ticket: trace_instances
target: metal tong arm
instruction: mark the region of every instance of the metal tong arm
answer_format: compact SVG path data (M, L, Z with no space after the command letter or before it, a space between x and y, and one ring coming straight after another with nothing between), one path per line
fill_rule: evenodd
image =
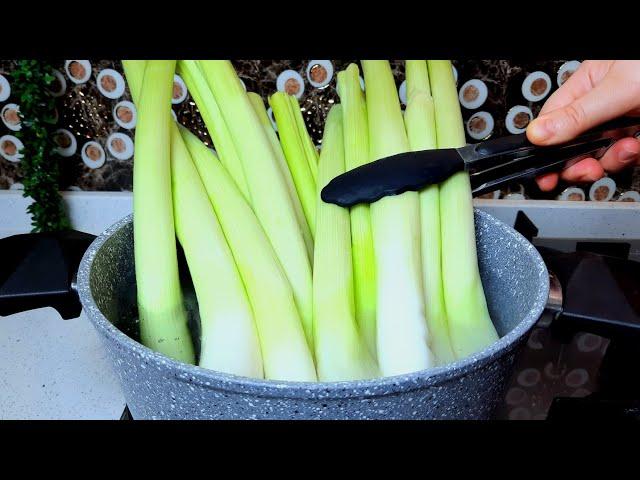
M531 179L545 173L564 169L587 157L600 158L615 141L628 137L637 137L640 133L640 117L622 117L601 125L564 144L553 146L537 146L528 141L525 133L487 141L461 148L460 152L465 159L470 176L474 196L496 190L502 186L520 179Z

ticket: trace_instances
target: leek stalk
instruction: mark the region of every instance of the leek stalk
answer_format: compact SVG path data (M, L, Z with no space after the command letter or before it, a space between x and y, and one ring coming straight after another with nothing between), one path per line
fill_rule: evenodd
M376 347L376 289L374 248L371 224L370 208L368 204L354 205L350 210L351 242L353 265L356 319L369 349L375 359L377 354ZM353 169L369 162L369 144L365 98L360 86L360 76L357 64L350 64L347 69L337 74L337 86L343 112L343 129L345 152L345 167L347 171Z
M316 180L309 166L304 140L300 134L292 105L287 94L283 92L277 92L268 99L272 108L277 125L281 145L302 205L306 220L310 227L312 234L315 238L316 202Z
M122 60L123 71L124 70L132 101L138 107L146 66L146 60Z
M295 121L299 136L303 142L303 146L308 165L315 182L317 183L319 154L307 130L298 100L294 95L288 95L288 98Z
M147 61L146 65L129 62L134 87L138 94L132 89L133 99L137 98L138 120L135 134L134 191L134 247L138 308L142 343L152 349L178 360L188 363L195 363L194 349L187 325L187 315L184 308L179 278L173 213L170 154L170 128L172 120L170 110L175 61Z
M314 311L314 341L319 381L342 381L372 378L377 375L377 369L365 343L359 333L355 318L349 211L338 206L322 202L320 198L320 190L332 179L345 171L342 114L340 105L336 105L329 111L324 130L323 147L319 162L319 178L317 222L313 279Z
M263 364L252 309L233 257L205 189L177 126L174 122L171 129L171 165L175 228L178 239L183 248L197 297L201 329L201 344L198 364L202 367L222 372L256 378L263 378Z
M420 191L420 210L422 266L427 325L431 338L431 348L439 364L446 364L455 360L450 340L447 322L442 281L441 256L441 239L439 193L439 185L431 185ZM412 150L425 150L437 148L436 129L434 105L430 88L427 64L426 60L410 60L406 62L407 104L404 117L409 143Z
M477 352L498 340L498 335L490 318L477 263L476 242L473 207L469 176L467 172L458 172L441 184L439 193L440 205L442 260L442 274L446 312L452 348L457 358L462 358ZM438 148L456 148L466 145L463 123L450 60L431 60L427 62L435 111L437 143Z
M279 262L275 252L256 215L216 156L194 135L181 126L180 131L190 153L231 250L251 303L261 346L265 378L277 380L302 381L317 381L312 352L307 343L300 316L296 305L292 288Z
M434 364L433 356L429 348L429 338L426 320L422 280L420 242L420 211L419 196L417 192L406 192L400 195L382 198L370 206L375 258L377 297L377 357L381 372L384 376L404 374L428 368ZM366 90L366 104L368 117L369 155L372 160L408 151L409 147L393 75L388 61L369 60L362 61Z
M184 81L202 116L204 122L211 137L219 159L230 174L247 200L251 201L244 171L231 136L215 99L209 88L205 78L196 61L190 60L179 60L177 66L178 70Z
M261 96L253 92L248 92L247 94L258 117L269 139L271 145L277 157L280 170L285 179L290 197L294 207L297 220L303 235L309 258L313 258L313 238L302 208L285 156L264 104Z

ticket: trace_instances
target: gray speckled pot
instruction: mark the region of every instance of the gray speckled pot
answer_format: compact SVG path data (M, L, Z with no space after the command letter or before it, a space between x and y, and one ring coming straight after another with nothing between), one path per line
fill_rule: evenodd
M117 328L123 318L135 318L135 285L132 224L130 215L111 227L95 240L84 256L78 274L78 287L83 307L100 334L120 379L130 411L135 419L487 419L501 398L513 364L515 353L545 308L549 289L548 272L536 249L513 229L486 213L476 210L476 227L480 270L492 318L501 337L499 341L482 352L449 365L406 375L359 382L315 383L298 383L258 380L230 375L176 362L143 346Z

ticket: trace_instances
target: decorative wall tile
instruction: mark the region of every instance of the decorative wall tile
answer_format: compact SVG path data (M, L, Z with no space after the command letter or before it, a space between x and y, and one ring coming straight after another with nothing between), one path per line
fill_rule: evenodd
M133 157L128 154L129 139L134 140L136 112L131 100L120 60L89 60L62 60L57 65L55 91L58 115L60 150L66 154L63 170L63 189L102 190L131 190ZM468 143L524 131L528 122L537 115L545 101L579 64L579 60L555 60L535 63L503 60L453 60L463 106L462 111ZM321 143L325 118L331 106L339 100L336 90L336 74L354 60L300 60L238 60L233 62L245 87L261 95L268 108L268 97L278 89L278 76L287 71L294 71L294 75L285 76L291 86L302 80L304 89L299 101L310 134L316 145ZM208 145L212 144L198 110L180 78L176 76L173 110L179 122L189 128ZM9 74L16 62L0 59L0 114L3 120L0 124L0 136L12 134L14 111L12 104L20 104L11 94ZM2 157L0 152L0 188L10 188L13 183L21 181L19 165ZM615 175L617 191L612 200L617 200L624 191L638 188L638 172ZM545 195L528 186L520 195L537 198L556 198L567 185L560 185L556 191ZM392 59L391 64L399 90L404 80L404 61ZM501 196L509 195L511 188L502 192ZM540 92L544 94L542 99L534 95ZM114 144L124 151L114 150ZM107 142L116 141L110 148Z

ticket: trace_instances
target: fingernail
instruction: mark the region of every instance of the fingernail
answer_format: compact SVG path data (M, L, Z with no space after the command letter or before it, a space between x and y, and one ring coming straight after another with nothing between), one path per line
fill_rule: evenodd
M620 161L623 163L630 163L635 160L638 156L638 152L628 151L630 150L625 150L621 153L620 157Z
M534 137L538 141L542 141L547 140L553 136L555 132L554 132L552 123L547 119L538 118L533 121L530 126L530 135Z

